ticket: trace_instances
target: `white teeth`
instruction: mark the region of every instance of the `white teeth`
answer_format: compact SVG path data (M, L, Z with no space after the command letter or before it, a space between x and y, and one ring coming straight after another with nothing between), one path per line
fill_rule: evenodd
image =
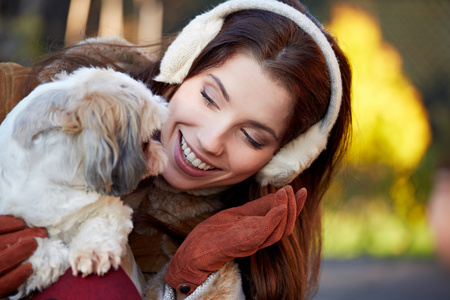
M193 162L192 160L192 164L196 167L198 167L202 162L200 159L196 158Z
M196 158L195 154L191 152L190 154L185 157L189 160L187 161L190 161L192 163Z
M183 137L181 139L181 148L184 154L185 160L191 164L193 166L199 169L206 170L212 169L213 167L209 165L202 161L198 158L196 156L188 146Z

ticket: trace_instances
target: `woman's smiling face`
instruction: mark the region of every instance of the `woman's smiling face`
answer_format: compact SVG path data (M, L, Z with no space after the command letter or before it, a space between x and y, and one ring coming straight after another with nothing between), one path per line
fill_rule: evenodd
M169 117L162 127L161 140L168 156L168 163L163 173L164 178L173 186L182 190L188 190L228 186L241 182L254 174L269 162L279 147L280 140L284 132L291 98L286 90L267 76L257 62L248 56L237 54L226 61L222 66L209 69L185 81L179 88L171 99L169 105Z

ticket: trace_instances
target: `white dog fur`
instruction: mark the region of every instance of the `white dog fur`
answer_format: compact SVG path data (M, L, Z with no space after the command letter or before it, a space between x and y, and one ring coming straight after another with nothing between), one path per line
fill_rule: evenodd
M78 272L85 276L93 272L102 275L112 267L117 268L124 253L128 235L132 228L131 216L132 210L121 202L118 196L131 192L143 177L160 173L167 162L161 144L150 139L167 117L167 105L161 97L152 95L145 85L124 74L107 69L82 68L71 74L58 74L54 81L40 85L14 108L0 126L0 215L10 214L24 219L28 225L47 228L49 239L37 239L39 247L29 260L35 272L20 288L15 298L20 298L36 289L41 290L54 282L71 266L75 276Z

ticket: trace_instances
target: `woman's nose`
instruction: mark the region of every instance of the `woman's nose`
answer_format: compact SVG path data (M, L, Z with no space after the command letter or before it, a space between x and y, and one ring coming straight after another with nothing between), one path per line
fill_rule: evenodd
M222 126L215 124L217 125L211 126L205 126L198 134L198 139L201 149L207 153L217 156L219 156L223 153L225 146L226 129Z

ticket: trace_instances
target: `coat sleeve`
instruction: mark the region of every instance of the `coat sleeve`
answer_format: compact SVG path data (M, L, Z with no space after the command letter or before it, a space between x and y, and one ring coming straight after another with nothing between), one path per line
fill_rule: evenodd
M29 80L30 68L24 67L14 63L0 63L0 124L9 112L15 107L18 102L26 96L27 92L27 87L32 88L32 82Z

